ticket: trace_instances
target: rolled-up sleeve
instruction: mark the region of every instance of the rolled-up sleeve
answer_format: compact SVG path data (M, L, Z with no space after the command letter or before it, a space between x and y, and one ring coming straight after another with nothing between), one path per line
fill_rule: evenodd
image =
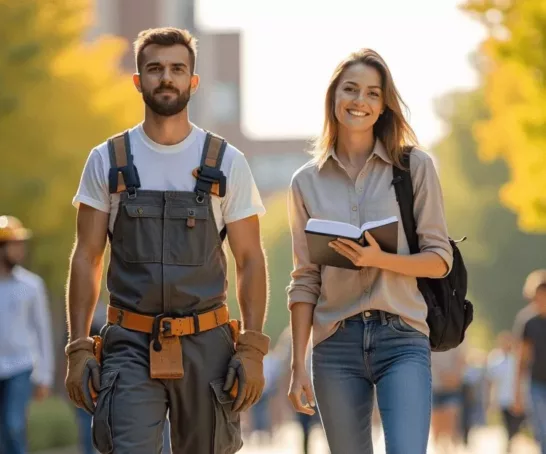
M447 275L451 270L453 259L453 254L448 236L441 185L432 158L423 152L415 153L415 159L411 159L411 170L414 189L414 214L417 226L417 233L421 252L429 251L437 254L444 260L448 267Z
M316 304L321 290L321 277L319 265L315 265L310 262L305 233L305 227L309 218L297 180L293 177L288 194L288 202L289 220L292 238L293 270L291 273L291 280L287 289L289 309L295 303L301 302L313 304Z

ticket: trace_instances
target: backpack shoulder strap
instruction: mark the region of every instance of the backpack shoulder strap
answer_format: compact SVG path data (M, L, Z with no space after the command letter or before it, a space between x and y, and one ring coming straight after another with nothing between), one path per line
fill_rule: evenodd
M107 143L110 161L109 182L109 193L118 193L126 191L131 195L136 194L136 189L140 187L140 182L137 170L133 162L133 157L131 153L129 134L127 130L108 139Z
M410 250L411 254L419 253L419 247L413 208L414 200L413 188L411 175L410 164L411 148L402 156L402 164L405 170L393 165L393 179L392 184L394 185L396 196L400 209L401 219Z
M227 143L223 138L207 131L207 134L201 159L201 164L199 168L193 170L193 174L197 180L195 190L198 195L211 194L211 193L220 197L224 197L226 190L226 177L220 169L224 154L226 149Z

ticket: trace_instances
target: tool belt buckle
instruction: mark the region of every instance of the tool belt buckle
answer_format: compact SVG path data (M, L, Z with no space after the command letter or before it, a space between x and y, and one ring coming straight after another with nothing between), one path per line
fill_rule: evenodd
M182 343L179 336L172 334L172 323L174 319L167 314L160 314L154 318L150 346L150 376L154 379L178 379L184 376Z
M172 335L171 331L172 327L172 319L169 315L165 314L158 314L154 319L151 336L152 337L153 347L156 352L161 351L161 346L160 337L171 337Z

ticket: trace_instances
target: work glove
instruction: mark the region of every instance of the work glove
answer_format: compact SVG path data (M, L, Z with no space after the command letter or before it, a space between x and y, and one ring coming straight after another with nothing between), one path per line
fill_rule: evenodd
M65 381L65 385L71 400L76 406L83 409L93 415L95 406L94 401L97 394L100 388L100 368L97 360L94 354L94 343L92 338L88 337L78 339L68 344L65 349L68 360L67 371L67 375Z
M229 392L236 386L236 397L231 410L236 412L245 411L257 402L260 398L264 389L265 381L263 370L263 360L268 351L270 342L270 338L266 335L260 332L247 330L239 334L236 346L236 352L232 357L228 365L228 370L223 390Z

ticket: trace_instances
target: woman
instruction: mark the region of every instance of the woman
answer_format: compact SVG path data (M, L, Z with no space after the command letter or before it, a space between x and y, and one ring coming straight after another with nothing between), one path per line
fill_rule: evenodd
M400 214L393 185L392 165L400 166L405 146L416 144L415 134L402 115L402 103L387 65L375 51L364 49L352 54L338 65L332 77L326 94L324 127L314 149L314 158L295 173L290 186L289 204L294 260L294 267L288 291L293 337L292 375L289 396L297 411L313 415L314 401L310 378L305 367L305 351L313 326L313 384L320 414L332 454L372 453L371 418L375 385L388 453L422 454L426 453L431 411L431 376L426 304L416 285L416 277L440 278L449 272L452 262L452 251L448 241L440 184L431 158L416 147L411 153L410 166L414 190L414 210L421 253L411 255L400 221L398 228L398 255L383 252L370 234L365 235L370 246L363 247L356 243L340 239L332 242L331 247L361 268L354 270L316 265L310 262L304 230L309 217L348 222L356 226ZM302 404L301 395L306 395L309 404Z

